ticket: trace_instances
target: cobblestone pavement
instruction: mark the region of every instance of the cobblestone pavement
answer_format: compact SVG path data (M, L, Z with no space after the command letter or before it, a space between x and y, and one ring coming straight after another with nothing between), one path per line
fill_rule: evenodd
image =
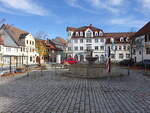
M141 75L139 71L132 73L132 75L119 78L97 79L89 79L69 78L60 76L59 74L55 75L55 71L45 71L42 77L39 72L32 72L29 77L23 75L19 77L12 77L0 78L0 112L7 113L150 113L150 78Z

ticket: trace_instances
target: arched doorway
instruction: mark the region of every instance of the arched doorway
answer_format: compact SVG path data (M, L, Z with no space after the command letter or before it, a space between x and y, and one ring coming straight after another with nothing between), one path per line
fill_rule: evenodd
M38 55L36 58L36 63L40 63L40 57Z
M101 61L104 61L105 59L104 55L101 55L100 58Z
M78 55L75 55L74 57L77 61L78 59Z
M97 55L94 56L98 58L97 59L96 61L99 62L99 56Z
M83 62L84 60L84 56L82 55L80 55L80 61Z

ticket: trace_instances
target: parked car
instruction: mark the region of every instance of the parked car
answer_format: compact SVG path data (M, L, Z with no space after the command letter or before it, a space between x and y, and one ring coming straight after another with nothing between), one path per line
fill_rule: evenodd
M62 63L60 64L74 64L78 63L77 59L73 58L69 58L60 62Z
M150 68L150 60L146 59L142 61L136 63L136 67L137 66L145 68L143 67L147 68Z
M134 64L134 60L133 60L125 59L127 60L123 60L119 62L119 65L125 65L123 66L133 65Z

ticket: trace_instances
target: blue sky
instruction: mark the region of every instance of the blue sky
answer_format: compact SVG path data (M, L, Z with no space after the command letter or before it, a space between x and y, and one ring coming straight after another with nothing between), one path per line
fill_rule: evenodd
M32 34L36 34L37 32L42 31L46 33L51 37L49 38L55 38L56 36L60 36L64 38L67 38L66 29L67 26L78 27L87 25L92 24L97 27L104 30L104 32L126 32L138 30L140 28L146 23L150 20L150 0L0 0L0 19L6 18L4 19L6 19L5 23L12 24L12 25L20 28L32 33Z

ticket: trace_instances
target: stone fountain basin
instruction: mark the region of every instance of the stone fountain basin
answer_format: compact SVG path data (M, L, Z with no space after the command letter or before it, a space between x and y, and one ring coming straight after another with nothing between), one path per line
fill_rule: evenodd
M101 65L100 67L100 64L94 64L89 66L89 64L77 64L73 65L69 67L69 71L70 75L73 75L75 77L83 77L94 78L97 77L95 78L102 76L103 76L104 71L105 71L103 66Z
M96 64L90 65L90 68L88 64L73 64L75 65L71 65L69 68L69 72L63 74L66 75L64 76L79 78L100 78L109 77L107 76L111 77L115 77L122 76L123 74L123 70L118 69L116 68L112 68L112 72L110 73L106 72L106 70L104 66L104 64Z

